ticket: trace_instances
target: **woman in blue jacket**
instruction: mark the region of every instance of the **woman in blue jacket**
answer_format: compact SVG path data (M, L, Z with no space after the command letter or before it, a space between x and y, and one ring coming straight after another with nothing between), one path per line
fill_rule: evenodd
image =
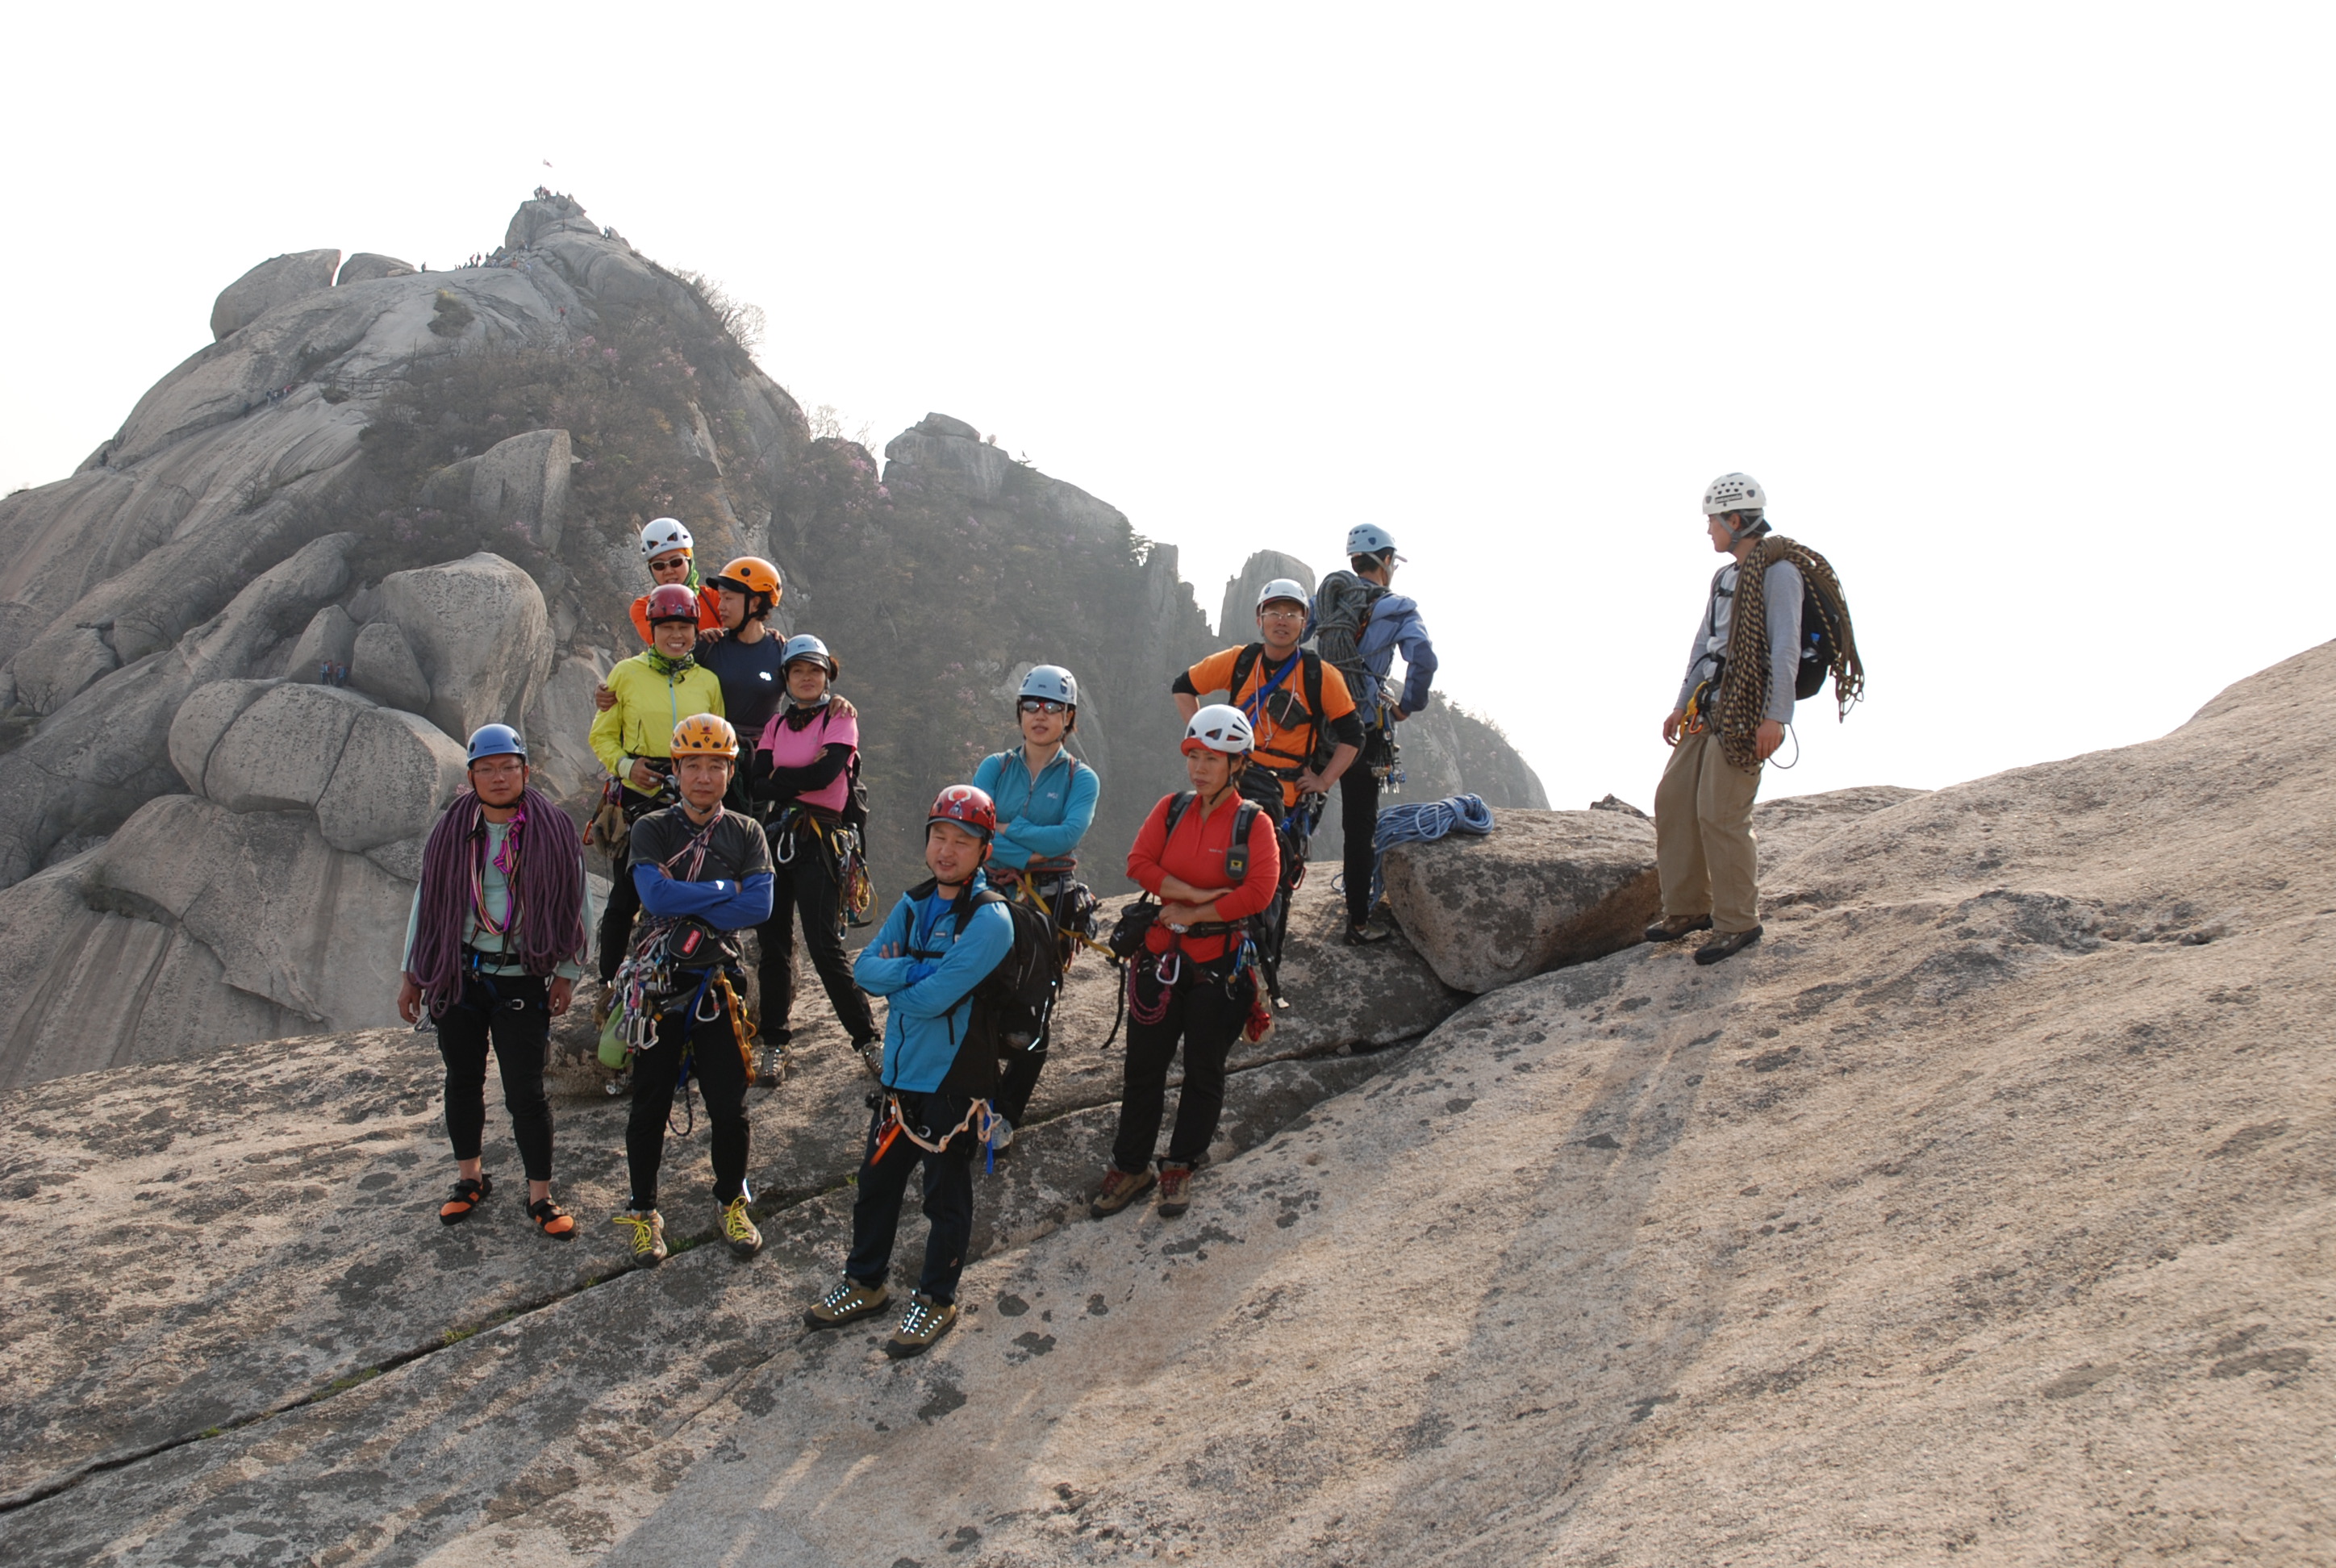
M926 861L933 878L906 892L855 964L856 983L871 994L890 998L880 1071L883 1090L869 1126L853 1211L853 1245L842 1281L807 1310L804 1321L813 1329L837 1327L882 1310L889 1300L887 1275L909 1174L922 1164L923 1211L930 1224L920 1282L885 1349L895 1359L920 1354L956 1321L955 1294L973 1229L972 1160L984 1137L997 1071L997 1045L977 1027L972 990L1004 959L1013 944L1012 919L982 874L998 831L995 807L986 794L964 784L943 790L929 814Z
M1070 670L1043 664L1029 670L1017 696L1022 745L985 757L972 781L995 802L999 824L988 870L991 883L1017 896L1035 896L1056 917L1058 930L1074 913L1077 846L1093 821L1099 794L1099 775L1068 754L1065 744L1076 724L1077 687ZM1002 1152L1010 1143L1014 1126L1021 1122L1046 1057L1049 1032L1042 1030L1035 1041L1007 1051L994 1107L1002 1123L993 1139ZM1061 956L1067 965L1069 937Z

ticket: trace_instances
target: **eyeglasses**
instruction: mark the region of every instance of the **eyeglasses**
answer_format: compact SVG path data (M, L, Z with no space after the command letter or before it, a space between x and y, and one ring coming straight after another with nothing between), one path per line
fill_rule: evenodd
M1019 711L1024 714L1037 714L1060 715L1066 711L1068 705L1059 701L1032 697L1021 699L1019 703Z
M1260 618L1282 620L1303 620L1309 612L1302 608L1286 609L1263 609L1260 613Z

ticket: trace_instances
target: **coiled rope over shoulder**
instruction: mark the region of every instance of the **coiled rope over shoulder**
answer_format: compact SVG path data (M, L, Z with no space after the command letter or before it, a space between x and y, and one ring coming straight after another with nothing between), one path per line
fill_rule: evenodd
M1844 590L1831 565L1819 554L1781 535L1764 537L1742 562L1737 577L1724 671L1714 713L1723 755L1732 765L1747 772L1757 771L1756 735L1770 698L1770 667L1765 598L1765 572L1769 564L1788 560L1798 570L1826 620L1835 653L1830 670L1841 718L1864 695L1864 678Z
M1395 844L1438 840L1455 832L1481 836L1491 833L1494 824L1492 809L1475 794L1455 795L1436 802L1400 803L1383 807L1377 815L1374 835L1375 858L1372 877L1371 905L1376 908L1384 891L1383 862L1387 849Z

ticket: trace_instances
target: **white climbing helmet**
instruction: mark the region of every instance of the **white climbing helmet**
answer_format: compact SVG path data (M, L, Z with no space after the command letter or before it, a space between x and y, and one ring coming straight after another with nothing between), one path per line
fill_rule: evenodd
M640 549L644 560L651 560L676 550L694 556L694 540L689 531L678 520L668 517L655 519L643 529L640 537Z
M1365 523L1351 527L1347 536L1346 554L1349 557L1360 555L1377 555L1379 551L1396 549L1396 541L1387 531L1375 525Z
M1260 589L1255 606L1256 609L1261 611L1267 603L1276 599L1291 599L1302 606L1310 605L1310 595L1297 580L1284 578L1269 580Z
M1734 511L1757 511L1766 509L1765 493L1758 482L1749 475L1739 472L1732 472L1715 479L1708 487L1703 498L1703 513L1711 516Z
M1199 746L1232 756L1245 756L1252 748L1254 737L1251 723L1240 708L1223 703L1201 707L1189 721L1181 749L1188 754Z
M1052 665L1037 665L1026 674L1017 692L1017 700L1033 697L1059 702L1075 708L1078 701L1077 685L1074 675L1066 667Z

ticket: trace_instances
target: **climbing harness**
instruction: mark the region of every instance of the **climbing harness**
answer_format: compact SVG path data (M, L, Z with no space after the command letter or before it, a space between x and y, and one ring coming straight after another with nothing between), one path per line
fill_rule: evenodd
M908 1125L896 1093L884 1095L883 1117L878 1127L876 1146L868 1162L871 1165L881 1161L896 1139L904 1136L915 1146L930 1154L943 1154L949 1141L960 1133L972 1129L985 1152L985 1174L995 1171L994 1130L998 1119L989 1101L985 1098L973 1099L963 1119L932 1142Z

